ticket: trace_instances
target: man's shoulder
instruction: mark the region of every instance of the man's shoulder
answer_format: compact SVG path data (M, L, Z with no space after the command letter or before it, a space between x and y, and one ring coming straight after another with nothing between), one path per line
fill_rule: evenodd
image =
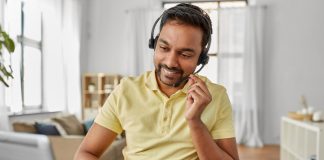
M121 79L120 85L123 86L127 87L130 86L134 87L143 85L147 82L150 77L152 73L152 71L148 71L138 76L127 76Z

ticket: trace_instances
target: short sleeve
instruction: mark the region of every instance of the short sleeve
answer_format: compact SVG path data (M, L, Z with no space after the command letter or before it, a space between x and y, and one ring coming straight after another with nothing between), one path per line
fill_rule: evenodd
M118 100L118 86L110 95L105 102L102 108L99 109L99 112L96 118L95 119L95 123L96 123L106 128L111 130L116 133L119 134L123 131L123 129L120 122L118 112L117 114Z
M235 133L232 115L232 107L230 101L226 92L226 89L223 89L221 93L217 99L219 102L218 104L220 108L217 113L216 116L215 122L213 128L212 126L211 134L213 138L214 139L218 139L231 138L235 137Z

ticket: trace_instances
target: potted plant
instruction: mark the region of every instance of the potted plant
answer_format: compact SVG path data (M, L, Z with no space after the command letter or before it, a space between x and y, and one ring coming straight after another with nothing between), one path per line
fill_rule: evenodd
M7 82L9 78L13 78L12 73L13 72L10 64L8 65L6 65L5 60L3 56L4 53L2 52L3 48L6 48L9 53L10 54L14 52L15 48L14 42L13 41L9 36L4 30L3 31L0 24L0 81L7 87L9 87L8 82Z

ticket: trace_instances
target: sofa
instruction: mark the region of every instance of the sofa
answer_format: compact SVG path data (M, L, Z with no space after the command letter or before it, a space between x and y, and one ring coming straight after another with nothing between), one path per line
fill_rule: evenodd
M93 123L93 119L87 120L81 122L73 115L62 115L53 117L43 120L38 120L30 122L22 121L12 122L12 128L14 132L22 132L34 134L41 134L45 135L49 138L53 154L56 160L69 160L73 159L74 155L83 139L85 135L90 128ZM119 135L116 139L100 158L102 160L123 160L122 150L126 145L125 137Z

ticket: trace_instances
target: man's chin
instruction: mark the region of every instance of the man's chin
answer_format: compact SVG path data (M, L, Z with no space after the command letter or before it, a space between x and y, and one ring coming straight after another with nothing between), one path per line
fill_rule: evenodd
M166 85L168 86L172 86L178 82L176 81L172 81L161 79L161 82Z
M157 72L157 76L159 80L159 81L165 85L170 86L174 86L174 85L179 83L180 80L181 82L182 77L181 75L183 74L179 74L179 76L175 76L173 77L167 76L163 73L159 72Z
M177 87L183 83L185 83L186 78L179 78L176 80L172 80L172 81L164 79L160 79L161 82L165 85L173 87Z

